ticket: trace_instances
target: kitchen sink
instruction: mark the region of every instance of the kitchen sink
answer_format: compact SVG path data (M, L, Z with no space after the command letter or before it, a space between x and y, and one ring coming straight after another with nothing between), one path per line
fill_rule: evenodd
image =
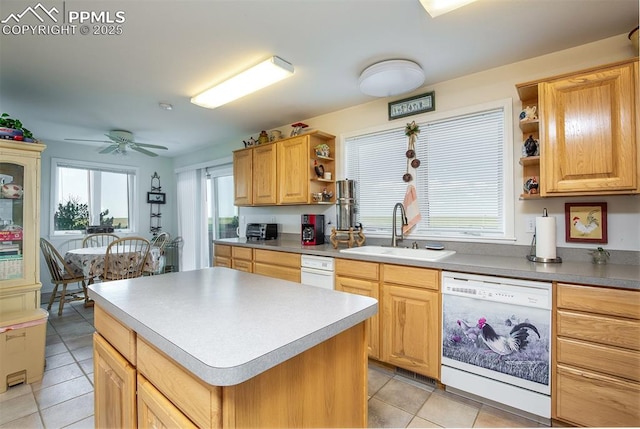
M366 246L343 249L340 250L341 253L380 256L392 258L413 260L426 261L436 261L455 254L457 252L450 250L434 250L421 248L419 249L397 247L375 246L369 245L371 246Z

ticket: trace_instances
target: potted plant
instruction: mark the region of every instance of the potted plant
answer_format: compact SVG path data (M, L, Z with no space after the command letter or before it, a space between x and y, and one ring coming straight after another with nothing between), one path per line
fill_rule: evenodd
M591 251L590 253L593 259L593 263L598 264L606 264L610 256L610 253L606 250L601 247L599 247L596 249Z
M0 138L5 139L20 141L30 142L34 142L33 134L27 129L23 126L20 120L11 118L8 113L3 113L0 117Z

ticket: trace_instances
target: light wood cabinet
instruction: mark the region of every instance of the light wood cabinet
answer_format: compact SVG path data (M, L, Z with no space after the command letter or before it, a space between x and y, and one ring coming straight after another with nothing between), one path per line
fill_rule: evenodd
M3 252L0 256L0 323L3 315L11 315L15 318L17 312L32 312L40 307L40 251L39 247L40 231L41 154L46 145L0 140L0 176L5 184L12 184L22 188L22 196L15 198L0 198L0 220L10 223L3 225L3 231L0 231L0 240L3 244Z
M298 254L258 249L254 249L254 262L253 267L254 273L299 283L301 282L301 256Z
M330 156L321 156L316 153L316 145L327 144L330 154L335 154L335 136L317 130L306 134L248 148L234 151L234 204L244 206L312 204L330 204L335 202L335 159ZM314 201L311 194L323 191L333 196L329 199L322 201ZM324 171L332 174L332 179L319 178L315 171L316 165L322 165Z
M133 332L135 363L130 362L102 337L100 329L94 335L95 426L114 428L150 428L293 427L367 427L367 363L365 357L365 323L360 323L329 339L237 385L225 386L209 385ZM122 323L101 310L95 314L97 327L121 334Z
M241 271L249 272L249 273L253 272L253 249L249 248L242 247L236 246L232 246L231 251L232 255L231 268Z
M93 339L94 345L94 413L95 427L102 428L136 428L136 371L134 366L130 363L98 333L94 333Z
M380 290L379 271L379 264L371 262L358 261L343 259L336 259L335 264L335 280L336 290L371 297L380 301L379 290ZM368 353L369 357L379 360L381 359L380 350L380 317L378 312L366 321L368 341Z
M640 326L640 291L566 284L561 283L556 286L556 299L554 355L552 401L552 417L573 424L588 426L640 426Z
M277 179L277 146L273 144L268 144L257 146L251 149L253 156L253 186L253 205L275 205L277 201L278 184Z
M638 58L578 72L553 77L539 81L516 85L523 105L537 105L540 119L521 124L524 139L529 134L537 135L539 124L540 160L522 158L523 180L539 171L540 196L544 197L564 196L632 194L640 192L640 151L638 147L639 122L638 95ZM523 194L524 199L532 196Z
M216 244L214 244L214 251L213 266L231 268L232 266L232 262L231 258L232 254L231 250L232 246Z
M253 204L253 184L252 173L253 167L252 150L245 150L243 151L237 151L233 152L233 164L234 186L234 204L240 206L245 206Z
M143 377L138 374L138 393L137 397L138 417L138 429L155 428L180 428L193 429L198 428L186 416L156 389Z
M437 270L382 264L382 360L398 366L435 379L439 379L440 333L440 276Z

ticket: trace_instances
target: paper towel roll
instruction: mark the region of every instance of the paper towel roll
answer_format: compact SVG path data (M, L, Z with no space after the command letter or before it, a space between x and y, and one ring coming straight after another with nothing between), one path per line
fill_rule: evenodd
M556 258L556 222L555 217L546 216L548 217L536 217L536 257L541 258L552 259Z

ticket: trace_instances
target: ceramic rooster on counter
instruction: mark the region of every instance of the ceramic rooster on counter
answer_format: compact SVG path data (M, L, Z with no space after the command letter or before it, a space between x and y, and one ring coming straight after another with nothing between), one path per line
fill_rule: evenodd
M540 339L540 334L537 328L533 325L526 322L515 325L511 330L508 336L498 335L492 327L486 323L486 318L480 318L478 324L480 330L480 338L489 348L492 351L501 357L506 356L518 351L524 350L529 343L528 339L529 335L528 330L529 329L536 333Z

